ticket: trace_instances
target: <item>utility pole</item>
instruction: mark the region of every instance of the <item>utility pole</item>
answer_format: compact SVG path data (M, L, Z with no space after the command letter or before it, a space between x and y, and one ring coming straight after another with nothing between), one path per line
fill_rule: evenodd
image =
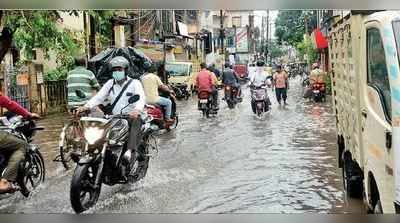
M224 20L223 15L223 10L220 10L220 33L221 53L222 54L224 55L225 51L224 53L224 29L223 24Z
M268 61L269 47L269 26L270 28L269 23L269 10L267 10L267 36L266 34L267 38L266 49L265 57L266 61Z
M141 38L141 10L139 10L138 25L138 40L142 39Z
M176 32L176 23L175 12L176 11L172 10L172 27L173 31L172 29L172 34L175 34Z
M266 17L262 16L262 20L261 35L261 53L264 54L265 50L264 39L265 29L264 31L265 23L265 18Z

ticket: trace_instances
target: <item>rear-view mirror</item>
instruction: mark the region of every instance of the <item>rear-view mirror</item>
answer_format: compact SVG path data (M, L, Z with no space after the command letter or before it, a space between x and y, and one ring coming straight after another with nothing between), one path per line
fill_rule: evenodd
M140 95L135 95L131 96L128 100L128 103L131 104L135 103L136 102L140 99Z

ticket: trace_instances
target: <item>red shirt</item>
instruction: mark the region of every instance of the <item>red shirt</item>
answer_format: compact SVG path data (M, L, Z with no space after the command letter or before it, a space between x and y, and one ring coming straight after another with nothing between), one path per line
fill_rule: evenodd
M31 116L31 113L17 103L11 100L6 96L0 95L0 107L3 107L12 112L18 115L20 115L24 117L25 118Z
M210 92L212 91L213 83L212 77L210 72L205 69L202 69L198 74L196 78L196 84L198 87L198 92L205 91Z

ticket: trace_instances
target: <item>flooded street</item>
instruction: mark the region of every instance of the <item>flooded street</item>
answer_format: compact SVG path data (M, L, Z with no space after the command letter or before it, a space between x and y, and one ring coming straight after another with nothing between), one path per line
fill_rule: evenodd
M135 185L117 185L112 187L104 186L98 202L88 213L306 213L363 213L361 201L347 200L342 188L341 170L337 168L337 159L335 121L330 101L320 104L305 101L302 97L302 90L299 80L292 80L287 107L280 107L277 103L273 92L269 91L272 104L272 112L261 119L254 116L251 111L249 89L243 85L244 99L235 109L229 110L225 102L220 100L220 110L217 116L209 119L203 118L197 108L197 101L195 97L186 101L178 102L179 124L177 129L159 136L159 152L150 162L150 166L146 178ZM41 122L47 129L36 137L36 142L40 144L46 161L47 179L29 198L24 198L19 194L0 198L0 213L73 213L69 199L69 187L72 171L65 171L60 163L51 162L57 154L58 133L67 117L59 115L49 117Z

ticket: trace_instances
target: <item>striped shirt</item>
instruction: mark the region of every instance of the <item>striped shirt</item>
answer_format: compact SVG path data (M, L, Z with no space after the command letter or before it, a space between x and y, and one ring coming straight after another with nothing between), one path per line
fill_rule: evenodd
M68 74L67 80L68 96L68 106L69 108L78 106L82 106L86 104L86 103L91 97L94 90L98 90L100 87L95 76L92 72L82 67L79 66L72 70ZM79 98L75 93L78 89L82 91L86 96L86 98Z

